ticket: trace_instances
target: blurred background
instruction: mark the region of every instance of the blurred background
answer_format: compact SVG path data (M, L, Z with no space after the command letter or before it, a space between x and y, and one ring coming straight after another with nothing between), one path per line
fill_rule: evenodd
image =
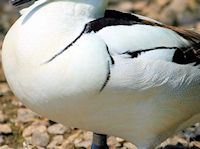
M90 148L92 133L69 127L65 127L40 116L28 109L21 103L16 98L12 93L7 84L2 69L2 65L0 65L0 149L49 149L74 149L76 148L81 149ZM167 24L184 27L200 33L200 0L109 0L109 9L114 9L122 11L135 13L147 16ZM181 133L175 135L165 141L159 148L167 148L166 146L170 144L187 149L200 149L200 129L199 124L195 124L195 125ZM8 0L0 0L0 49L1 49L4 37L6 33L19 16L19 14L17 10L9 4ZM109 137L108 143L111 149L136 149L134 145L120 138L113 137Z

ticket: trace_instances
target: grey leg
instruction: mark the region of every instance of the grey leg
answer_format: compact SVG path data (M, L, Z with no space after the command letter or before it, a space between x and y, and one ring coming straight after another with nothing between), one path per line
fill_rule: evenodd
M91 149L109 149L108 145L107 144L107 136L105 135L93 133L93 139Z

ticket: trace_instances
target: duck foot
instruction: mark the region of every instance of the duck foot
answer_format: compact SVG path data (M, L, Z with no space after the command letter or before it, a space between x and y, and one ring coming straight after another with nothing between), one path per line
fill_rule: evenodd
M98 133L93 133L93 139L91 149L109 149L108 145L107 144L107 135L97 134Z

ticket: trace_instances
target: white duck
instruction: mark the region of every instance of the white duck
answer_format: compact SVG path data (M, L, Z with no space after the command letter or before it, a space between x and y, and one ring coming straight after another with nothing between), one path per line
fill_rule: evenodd
M151 19L133 14L128 14L110 10L105 11L107 4L107 0L40 0L22 12L24 13L11 28L6 37L3 46L3 66L8 83L15 94L24 104L36 112L53 120L68 126L72 126L102 134L112 135L121 137L136 144L139 149L153 148L173 133L200 120L200 35L194 32L164 25ZM17 0L16 5L25 3L28 0Z

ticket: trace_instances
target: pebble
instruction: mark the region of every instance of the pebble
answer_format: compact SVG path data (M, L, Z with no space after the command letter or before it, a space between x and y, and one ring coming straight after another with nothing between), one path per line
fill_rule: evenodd
M1 110L0 112L0 123L3 123L5 120L5 116Z
M124 139L117 137L116 136L116 140L121 143L125 141Z
M46 126L38 125L40 126L34 125L30 125L32 126L27 126L29 127L25 128L22 134L23 137L27 137L31 136L34 132L39 132L43 133L47 131L47 130Z
M76 142L74 143L76 148L89 148L91 145L91 141L76 141L78 142L74 141Z
M67 139L67 141L72 142L74 142L75 139L81 136L82 132L83 131L79 130L77 131L73 134L70 135Z
M48 145L50 138L48 134L47 133L39 132L34 132L31 138L31 144L42 147L46 147Z
M72 134L68 137L66 141L65 140L61 146L61 149L75 149L74 141L82 135L84 133L80 130L77 131L73 134Z
M48 127L48 131L50 134L57 135L63 135L67 130L67 128L60 124L56 124L52 125Z
M1 96L10 94L11 92L11 91L7 83L0 83L0 92Z
M178 136L171 137L173 138L168 138L166 141L161 144L161 146L165 147L165 146L169 145L167 144L174 145L181 144L182 146L186 146L190 143L188 141L184 139L177 135Z
M83 138L86 140L90 140L91 142L92 138L93 133L91 132L84 132L83 134Z
M3 145L5 146L1 146L0 149L14 149L12 148L7 145Z
M4 140L3 136L0 135L0 144L1 146L4 142Z
M123 146L129 149L137 149L136 146L131 143L127 142L123 144Z
M122 146L121 145L116 139L116 138L112 136L108 138L107 143L109 146L118 147Z
M12 133L12 131L11 127L7 124L0 124L0 134L8 134Z
M63 142L62 146L61 144L61 149L75 149L75 147L73 143L68 140L65 140L67 141Z
M38 117L37 114L28 109L23 108L19 108L21 109L18 109L17 114L17 121L23 123L31 122L35 119L34 118Z
M190 148L194 148L195 147L200 148L200 142L194 141L190 143L189 146Z
M49 149L57 149L58 147L58 146L62 145L63 141L64 141L64 137L61 135L56 135L58 136L54 136L52 140L47 147Z
M34 126L49 126L50 125L47 119L43 119L45 120L36 120L31 124Z

